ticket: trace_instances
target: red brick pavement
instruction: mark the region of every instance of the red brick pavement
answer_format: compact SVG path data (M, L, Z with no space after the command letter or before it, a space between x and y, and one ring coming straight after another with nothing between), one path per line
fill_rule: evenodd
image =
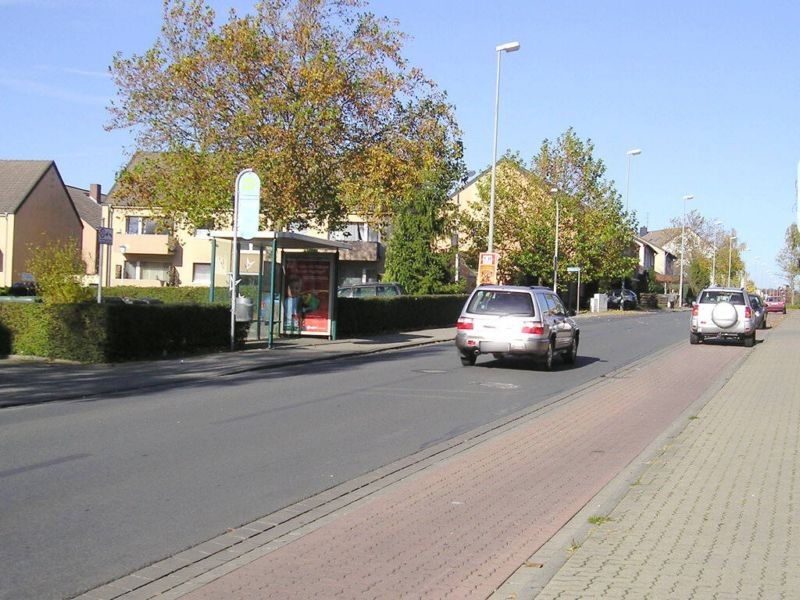
M512 429L381 492L367 502L318 529L186 595L189 599L340 598L486 598L690 405L745 350L731 346L686 346L604 381Z

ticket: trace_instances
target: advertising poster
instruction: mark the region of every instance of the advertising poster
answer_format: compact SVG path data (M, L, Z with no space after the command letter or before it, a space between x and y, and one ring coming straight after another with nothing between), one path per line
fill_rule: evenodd
M479 257L478 274L478 285L486 285L488 284L497 285L497 270L499 259L499 253L480 253Z
M326 259L297 258L286 256L285 279L286 285L284 315L284 332L290 334L329 335L331 327L330 318L330 292L333 262Z

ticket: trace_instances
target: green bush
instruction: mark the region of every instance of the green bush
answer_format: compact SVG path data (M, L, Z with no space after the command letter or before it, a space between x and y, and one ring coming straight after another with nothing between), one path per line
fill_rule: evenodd
M405 296L369 298L338 298L337 333L338 337L388 332L404 331L434 327L445 327L454 326L466 299L465 295L438 295L434 296Z
M0 349L7 354L18 354L91 363L171 356L203 351L223 350L230 347L230 311L223 306L98 304L92 303L49 305L28 303L28 304L0 304ZM242 347L247 331L247 323L237 325L235 333L237 347Z

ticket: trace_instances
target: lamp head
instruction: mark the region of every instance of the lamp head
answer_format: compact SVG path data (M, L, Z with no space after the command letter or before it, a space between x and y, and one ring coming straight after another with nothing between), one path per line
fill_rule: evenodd
M638 149L633 149L626 152L627 155L630 156L634 156L638 155L642 153L642 150L637 148Z
M684 201L691 200L695 197L692 195L687 195L683 196L683 198Z
M510 42L500 45L496 46L496 52L514 52L520 50L520 43L515 41L514 42Z

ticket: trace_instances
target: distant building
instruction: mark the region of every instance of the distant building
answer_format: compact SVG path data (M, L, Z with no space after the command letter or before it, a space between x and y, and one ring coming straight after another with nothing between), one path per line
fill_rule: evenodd
M0 241L0 285L7 287L15 282L28 279L27 265L37 249L49 242L74 240L81 248L83 229L82 220L54 162L49 160L0 160Z

